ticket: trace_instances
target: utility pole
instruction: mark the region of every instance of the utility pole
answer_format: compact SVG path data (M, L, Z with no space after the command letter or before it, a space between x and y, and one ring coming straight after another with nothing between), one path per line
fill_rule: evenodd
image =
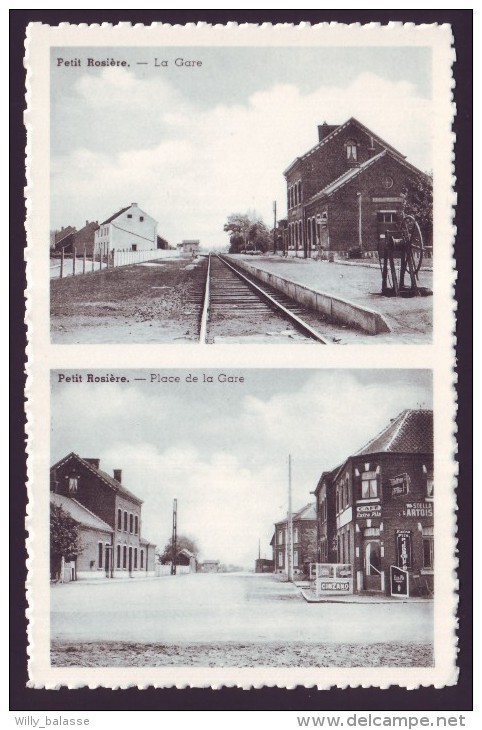
M172 536L172 554L171 575L176 575L177 571L177 566L176 568L177 560L177 499L175 498L173 502L173 513Z
M277 221L277 205L276 201L273 201L274 226L273 231L273 251L276 255L277 249L277 237L276 239L277 233L276 229Z
M288 460L289 473L288 474L288 510L287 533L287 567L288 581L292 582L293 578L293 570L292 549L293 545L292 540L293 527L292 512L292 482L291 459L291 455L289 455Z

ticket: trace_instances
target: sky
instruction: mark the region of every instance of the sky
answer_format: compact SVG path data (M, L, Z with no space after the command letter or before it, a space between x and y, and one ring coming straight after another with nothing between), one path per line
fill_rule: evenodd
M314 500L312 495L322 471L333 469L380 432L405 408L432 408L432 374L425 370L311 370L281 369L167 370L112 371L129 379L129 383L88 384L86 370L61 371L64 375L81 374L82 382L59 382L59 371L52 372L51 464L55 463L72 451L83 457L100 458L100 468L111 474L116 467L122 469L122 483L144 501L142 512L142 534L162 548L171 535L173 498L178 499L178 533L193 538L199 546L201 559L218 559L225 563L253 569L260 543L261 557L272 558L270 544L274 523L286 516L288 495L288 454L292 457L293 509L297 510ZM179 383L151 382L151 375L179 377ZM219 382L218 377L222 374L245 378L244 382ZM107 374L96 370L95 377ZM189 380L189 375L198 377L198 381Z
M133 201L158 221L158 232L172 244L191 238L200 239L204 248L218 248L228 243L223 227L229 213L255 211L271 226L273 221L273 200L278 202L278 218L286 214L286 196L283 172L293 160L316 144L318 123L342 124L352 115L404 154L411 163L426 171L431 169L431 52L429 48L298 47L246 48L81 48L53 48L51 54L51 228L84 225L86 220L104 220ZM126 61L126 67L88 67L88 59ZM176 59L202 62L202 66L175 66ZM78 59L80 64L67 66L65 62Z

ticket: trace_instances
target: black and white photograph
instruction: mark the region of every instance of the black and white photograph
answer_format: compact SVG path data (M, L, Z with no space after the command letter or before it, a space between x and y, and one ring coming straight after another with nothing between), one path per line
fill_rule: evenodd
M50 52L50 243L43 242L50 254L51 339L56 344L148 343L361 344L429 344L432 338L433 266L437 253L433 222L433 160L435 100L432 76L433 52L429 46L387 46L350 48L331 46L291 47L53 47Z
M50 477L50 616L52 667L433 667L435 661L433 600L437 553L434 537L434 470L432 373L425 370L240 370L85 371L52 372L52 449Z
M395 24L129 25L30 24L26 39L26 323L28 332L26 414L28 445L26 527L28 682L31 689L262 689L308 689L453 687L457 682L457 541L454 257L453 102L453 38L449 24Z

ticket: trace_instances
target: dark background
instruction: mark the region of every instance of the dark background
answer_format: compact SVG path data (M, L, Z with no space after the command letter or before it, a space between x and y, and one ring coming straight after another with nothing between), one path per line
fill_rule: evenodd
M472 10L245 10L29 10L10 10L10 229L10 445L10 709L17 712L36 711L137 710L215 710L370 711L470 711L472 707L472 302ZM201 21L210 23L243 22L260 23L379 22L450 23L455 38L456 60L453 70L456 82L454 93L457 110L454 126L456 134L456 188L458 199L455 222L457 227L455 254L459 274L456 286L457 312L458 435L459 467L458 511L460 568L459 643L459 681L455 686L439 689L425 688L409 691L395 687L388 689L336 689L321 691L299 687L293 690L266 688L258 690L222 689L113 690L108 689L46 690L28 688L25 607L25 517L26 491L24 395L25 337L24 312L25 267L23 260L25 207L23 193L25 182L25 131L23 125L25 74L23 66L25 32L28 22L59 23L117 23L123 21L148 24L154 22L183 23Z

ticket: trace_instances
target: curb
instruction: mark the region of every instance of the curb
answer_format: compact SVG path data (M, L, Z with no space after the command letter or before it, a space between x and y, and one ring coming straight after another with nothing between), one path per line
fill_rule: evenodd
M334 598L316 598L307 595L305 591L301 590L301 594L307 603L326 604L331 603L353 605L376 605L387 604L392 605L400 603L408 604L433 602L433 599L417 598L410 598L406 599L385 597L379 599L365 600L363 596L354 597L346 600Z
M234 258L235 263L256 278L268 284L278 291L288 296L295 301L328 316L331 321L339 322L364 331L371 335L392 332L391 328L383 315L378 312L325 292L314 290L305 285L296 282L244 261Z

